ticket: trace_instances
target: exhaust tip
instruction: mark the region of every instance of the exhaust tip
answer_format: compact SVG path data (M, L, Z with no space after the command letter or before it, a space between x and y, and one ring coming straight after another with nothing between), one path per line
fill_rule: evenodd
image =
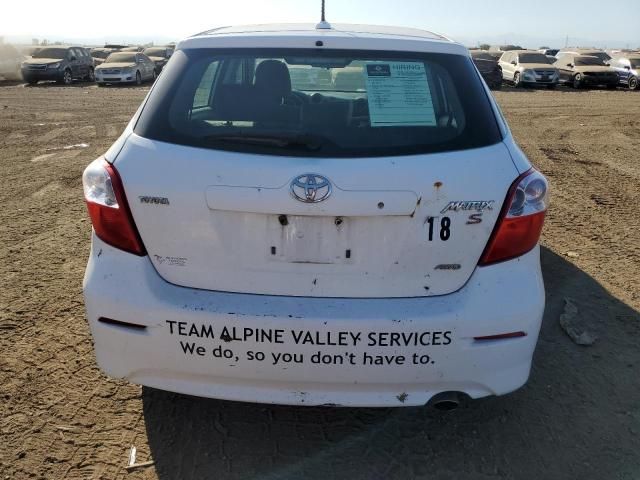
M439 393L433 396L428 405L438 410L443 411L451 411L457 409L466 395L462 393L453 391Z

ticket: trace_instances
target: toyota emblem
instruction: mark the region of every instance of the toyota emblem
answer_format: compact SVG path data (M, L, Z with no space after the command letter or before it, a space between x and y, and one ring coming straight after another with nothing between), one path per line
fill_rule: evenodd
M321 175L310 173L306 173L298 176L292 180L290 188L292 196L301 202L310 203L317 203L327 199L330 195L332 191L331 182L325 177Z

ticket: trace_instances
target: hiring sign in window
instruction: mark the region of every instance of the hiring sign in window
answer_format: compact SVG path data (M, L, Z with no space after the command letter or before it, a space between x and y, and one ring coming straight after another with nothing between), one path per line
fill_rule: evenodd
M363 72L365 76L371 127L400 126L436 126L436 121L433 103L426 73L425 64L421 62L372 62L366 64Z

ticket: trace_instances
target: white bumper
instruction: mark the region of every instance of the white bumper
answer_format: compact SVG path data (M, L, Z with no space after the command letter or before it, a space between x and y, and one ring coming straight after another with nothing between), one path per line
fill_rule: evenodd
M333 299L232 294L184 288L167 283L157 274L148 257L138 257L108 246L94 235L91 254L84 280L85 301L99 367L109 375L156 388L205 397L254 402L305 405L382 406L424 405L438 392L461 391L474 398L508 393L523 385L528 377L544 308L544 293L538 248L520 258L489 267L477 268L467 284L459 292L441 297L402 299ZM475 341L473 337L499 334L524 330L527 336L505 340ZM99 322L101 317L137 324L147 328L136 329ZM294 360L284 363L282 354L290 354Z
M136 72L123 73L113 74L107 74L103 73L98 70L94 73L96 73L96 82L108 84L113 83L131 83L136 81Z

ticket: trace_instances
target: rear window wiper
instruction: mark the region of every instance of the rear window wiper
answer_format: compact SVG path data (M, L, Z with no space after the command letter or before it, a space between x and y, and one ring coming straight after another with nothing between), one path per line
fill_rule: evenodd
M202 140L225 143L260 145L282 148L305 148L309 150L321 150L323 141L320 137L308 134L294 134L290 135L282 134L264 134L242 133L231 133L227 132L207 135L201 137Z

